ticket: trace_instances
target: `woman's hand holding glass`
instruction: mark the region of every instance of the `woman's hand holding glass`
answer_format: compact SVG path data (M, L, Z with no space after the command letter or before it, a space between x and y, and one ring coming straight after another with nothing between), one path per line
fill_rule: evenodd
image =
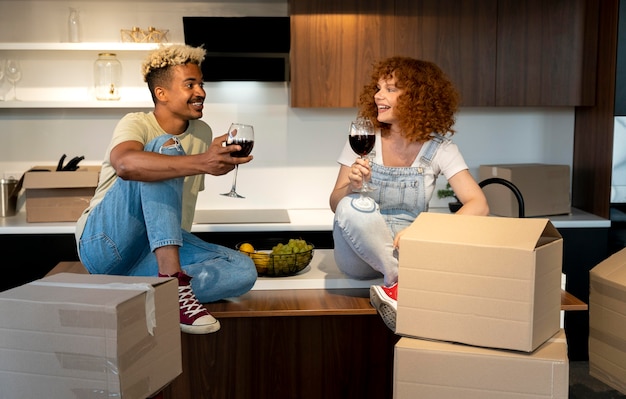
M371 177L370 161L368 156L374 148L376 131L373 125L369 120L361 118L351 123L349 134L349 143L354 152L360 157L355 160L349 178L351 182L351 186L358 185L360 179L360 189L354 190L360 193L360 197L353 202L356 208L363 210L368 210L373 208L375 202L369 197L365 195L377 188L367 182Z
M351 166L350 173L348 177L350 182L350 187L351 191L356 192L367 192L372 191L370 180L371 180L371 173L370 160L367 158L357 158Z

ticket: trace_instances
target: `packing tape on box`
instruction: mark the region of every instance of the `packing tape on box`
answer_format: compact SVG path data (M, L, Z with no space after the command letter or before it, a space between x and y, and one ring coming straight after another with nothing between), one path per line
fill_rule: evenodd
M48 282L40 281L35 281L28 284L30 285L56 287L93 289L124 290L142 291L146 292L145 310L147 329L150 335L154 335L154 329L156 326L156 318L154 294L155 290L151 284L145 283L114 283L100 284L78 283Z

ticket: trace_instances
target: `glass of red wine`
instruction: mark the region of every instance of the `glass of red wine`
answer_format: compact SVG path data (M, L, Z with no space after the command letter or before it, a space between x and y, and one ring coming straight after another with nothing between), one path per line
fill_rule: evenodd
M351 123L349 135L349 142L352 149L361 159L367 159L368 154L374 149L376 131L371 121L360 117L358 120ZM366 194L376 189L377 188L365 181L363 181L361 189L357 191L360 193L359 198L354 201L354 205L359 209L368 210L372 208L375 202L369 197Z
M252 125L237 123L232 123L229 129L226 145L241 145L241 150L230 153L232 157L247 157L251 152L254 145L254 130ZM236 186L238 169L238 165L235 165L235 169L233 179L231 190L227 193L220 194L220 195L236 198L245 198L236 192Z

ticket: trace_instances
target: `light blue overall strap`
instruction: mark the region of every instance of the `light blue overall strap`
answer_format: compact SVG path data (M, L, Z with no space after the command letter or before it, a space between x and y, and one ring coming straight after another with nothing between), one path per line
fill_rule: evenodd
M420 158L420 167L426 167L430 166L431 162L440 146L445 140L445 138L442 134L435 133L432 137L432 139L425 143L426 147L423 154Z

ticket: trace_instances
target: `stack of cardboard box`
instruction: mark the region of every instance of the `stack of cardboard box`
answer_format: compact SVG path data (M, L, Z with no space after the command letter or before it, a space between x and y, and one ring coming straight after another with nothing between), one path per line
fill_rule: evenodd
M590 272L589 319L589 370L591 375L624 394L626 394L626 247L597 265Z
M178 301L177 280L172 278L141 277L60 273L0 293L0 319L2 323L0 338L0 398L97 399L101 398L144 399L153 395L182 373L182 359Z
M527 219L422 213L403 236L400 245L398 305L396 333L402 336L395 348L394 381L394 399L415 398L567 398L569 378L566 336L560 325L562 253L562 238L548 219Z

